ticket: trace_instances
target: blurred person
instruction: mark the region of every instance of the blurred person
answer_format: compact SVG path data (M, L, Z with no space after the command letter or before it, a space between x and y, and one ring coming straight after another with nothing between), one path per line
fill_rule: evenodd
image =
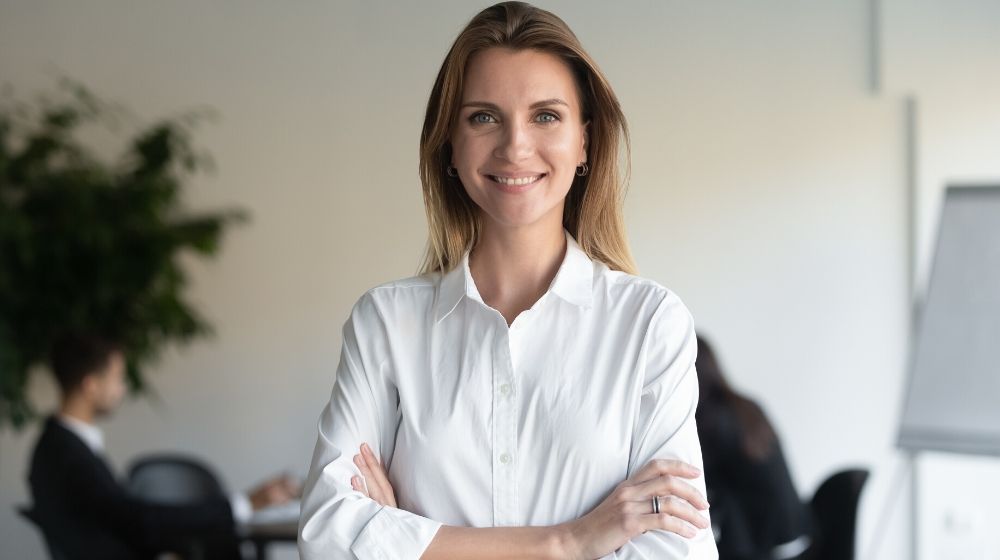
M104 457L104 436L96 422L111 416L125 395L125 356L119 346L98 336L84 333L71 333L60 338L53 346L50 358L52 371L59 385L61 402L58 412L47 418L31 458L29 483L34 502L33 509L47 528L53 529L60 549L71 557L104 560L151 558L164 551L174 551L189 538L197 538L205 547L206 558L240 558L235 526L247 522L255 510L287 502L298 494L295 483L286 477L277 477L267 481L246 495L239 493L189 505L167 505L153 504L134 497L116 478Z
M809 507L801 501L795 488L775 430L758 404L735 391L727 381L711 346L699 335L696 366L700 388L700 399L696 415L699 435L702 446L705 472L708 482L708 498L713 505L713 523L718 532L719 560L768 560L798 558L808 548L811 524Z
M695 416L698 395L693 319L677 295L654 281L637 276L625 236L618 148L627 146L626 120L610 84L564 21L553 14L521 2L504 2L483 10L463 29L445 57L428 102L420 146L420 171L430 238L422 274L372 288L358 300L343 328L343 346L330 401L321 416L317 441L303 496L299 538L301 558L415 559L470 558L660 558L714 560L718 556L709 526Z

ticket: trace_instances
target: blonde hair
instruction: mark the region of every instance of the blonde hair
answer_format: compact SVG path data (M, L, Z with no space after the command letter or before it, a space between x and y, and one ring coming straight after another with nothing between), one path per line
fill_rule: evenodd
M476 53L495 46L519 50L532 49L557 56L572 69L580 95L584 122L589 121L587 156L589 174L575 177L565 202L563 224L590 258L605 263L609 268L635 274L635 266L626 239L623 217L625 187L630 170L630 145L626 120L618 100L606 78L564 21L552 13L521 2L501 2L482 11L474 17L456 39L442 65L430 95L421 136L419 169L430 236L420 274L450 271L478 240L482 225L477 205L468 195L457 177L449 177L446 170L451 163L452 149L449 138L459 111L467 62ZM619 170L619 149L624 147L624 178Z

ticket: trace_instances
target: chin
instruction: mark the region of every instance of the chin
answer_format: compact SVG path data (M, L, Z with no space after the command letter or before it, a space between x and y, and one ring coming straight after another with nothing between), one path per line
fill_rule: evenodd
M94 414L95 418L101 419L105 419L109 418L114 415L116 406L109 408L103 408L95 410Z

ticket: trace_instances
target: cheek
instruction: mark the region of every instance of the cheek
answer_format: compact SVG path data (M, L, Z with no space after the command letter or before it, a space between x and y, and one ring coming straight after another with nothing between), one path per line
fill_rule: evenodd
M489 156L492 147L488 143L488 139L483 137L470 137L466 135L457 135L452 141L452 163L460 169L477 165L477 161Z
M571 162L573 167L576 167L581 139L579 135L565 131L561 131L541 137L539 143L539 152L547 155L562 162Z
M113 402L120 400L124 395L126 391L126 385L123 383L116 383L113 387L111 391L110 400Z

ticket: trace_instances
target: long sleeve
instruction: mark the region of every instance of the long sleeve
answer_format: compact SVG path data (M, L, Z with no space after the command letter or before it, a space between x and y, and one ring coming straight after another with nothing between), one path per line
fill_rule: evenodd
M343 329L343 346L331 397L319 420L318 437L303 494L298 543L300 555L305 560L325 558L356 558L360 560L409 560L421 557L442 523L395 508L384 507L351 487L350 478L361 473L352 461L362 442L368 442L379 456L388 456L392 448L399 421L397 392L386 371L389 355L385 334L385 326L370 294L366 294L358 301Z
M627 476L632 476L652 459L676 459L702 469L702 457L695 419L699 393L695 361L697 350L693 319L683 304L672 292L668 292L651 319L644 341L645 375L639 410L634 428ZM718 554L711 529L703 529L692 540L664 530L654 530L638 536L604 558L636 560L641 559L665 559L718 560ZM704 476L690 481L704 496L706 490Z

